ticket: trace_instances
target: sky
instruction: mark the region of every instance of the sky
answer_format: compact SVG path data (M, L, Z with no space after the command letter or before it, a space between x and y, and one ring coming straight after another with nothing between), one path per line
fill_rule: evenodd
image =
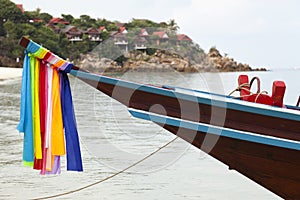
M296 0L150 0L128 0L124 1L108 0L85 0L81 1L67 0L53 0L49 1L37 0L13 0L14 3L23 4L24 10L31 11L41 8L41 12L46 12L55 17L59 17L63 14L70 14L76 18L84 14L91 16L93 18L105 18L112 21L117 20L123 22L128 22L134 18L139 19L149 19L158 22L174 19L180 28L179 32L186 34L196 43L207 52L213 46L220 50L220 54L226 54L230 57L234 58L237 62L246 63L255 68L264 67L270 69L281 69L300 68L300 53L299 49L300 41L300 1Z

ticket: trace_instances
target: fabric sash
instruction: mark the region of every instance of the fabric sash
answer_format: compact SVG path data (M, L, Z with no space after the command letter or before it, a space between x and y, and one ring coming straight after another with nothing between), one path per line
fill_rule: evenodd
M78 171L83 171L82 161L80 149L80 145L77 128L74 110L73 106L71 88L67 73L71 70L73 64L66 61L53 54L46 49L35 43L30 41L26 49L23 67L21 95L20 110L20 121L17 128L19 131L24 133L23 158L24 165L31 166L35 169L41 170L40 174L56 174L61 172L61 156L67 155L67 170Z

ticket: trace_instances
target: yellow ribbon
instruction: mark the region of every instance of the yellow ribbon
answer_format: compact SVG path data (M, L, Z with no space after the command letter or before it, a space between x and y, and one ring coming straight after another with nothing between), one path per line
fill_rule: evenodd
M64 155L65 153L65 143L64 138L63 123L61 106L60 91L60 84L59 77L57 69L53 69L53 73L52 92L52 106L53 111L52 116L52 130L51 145L52 155Z

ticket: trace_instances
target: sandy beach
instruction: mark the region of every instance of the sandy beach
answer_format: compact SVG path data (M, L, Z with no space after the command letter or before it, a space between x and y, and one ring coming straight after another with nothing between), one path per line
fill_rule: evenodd
M0 67L0 80L2 80L14 78L18 78L22 76L22 68L12 68L4 67Z

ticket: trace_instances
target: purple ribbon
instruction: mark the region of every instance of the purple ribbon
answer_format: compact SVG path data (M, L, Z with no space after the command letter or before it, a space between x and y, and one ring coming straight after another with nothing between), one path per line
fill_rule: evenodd
M59 76L60 74L61 98L62 110L64 126L65 130L66 148L67 152L67 170L78 171L83 171L82 161L80 149L78 133L77 128L75 115L73 106L72 97L68 76L65 72L65 71L60 71ZM71 64L67 66L65 70L69 70L71 69L73 65L71 65Z

